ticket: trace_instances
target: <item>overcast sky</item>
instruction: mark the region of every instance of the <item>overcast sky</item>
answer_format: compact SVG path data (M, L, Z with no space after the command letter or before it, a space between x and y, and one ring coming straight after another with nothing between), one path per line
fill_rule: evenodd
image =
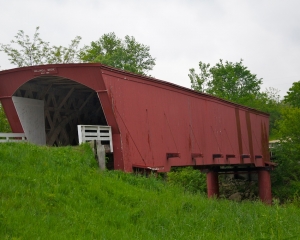
M34 33L35 27L40 26L40 37L52 45L60 45L67 46L75 36L82 36L81 47L96 40L105 33L114 32L122 39L125 35L134 36L137 41L149 46L151 55L156 58L156 65L150 74L156 78L190 88L188 75L190 67L198 69L198 62L200 61L214 65L220 59L236 62L242 59L249 70L263 80L262 91L269 87L278 88L282 97L293 83L300 80L300 1L292 0L197 0L153 0L149 1L137 0L25 0L0 0L0 43L8 44L20 29L30 36ZM5 54L0 51L0 70L13 68Z

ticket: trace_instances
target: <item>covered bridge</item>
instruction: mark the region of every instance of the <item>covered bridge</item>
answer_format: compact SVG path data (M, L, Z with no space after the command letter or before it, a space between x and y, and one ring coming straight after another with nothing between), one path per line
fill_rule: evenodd
M266 202L271 202L271 187L269 170L273 167L270 161L268 146L269 118L267 114L208 95L197 92L177 85L151 78L130 73L99 64L56 64L17 68L0 72L0 99L11 126L13 132L24 132L29 140L37 144L58 145L78 145L77 125L104 125L111 126L112 133L114 168L128 172L141 169L148 169L160 172L168 172L172 166L193 166L207 172L208 196L218 194L218 173L232 171L258 171L260 198Z

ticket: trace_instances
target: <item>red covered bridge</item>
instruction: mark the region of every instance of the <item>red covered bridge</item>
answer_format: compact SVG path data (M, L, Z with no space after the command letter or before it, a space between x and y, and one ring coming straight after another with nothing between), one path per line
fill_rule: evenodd
M208 196L218 195L218 173L232 171L238 172L253 171L258 172L260 197L265 202L271 203L271 187L269 170L273 167L270 161L268 146L269 118L267 114L208 95L156 79L133 74L99 64L56 64L13 69L0 72L0 98L13 132L26 132L40 144L57 145L74 145L78 143L77 125L109 125L112 129L114 169L119 169L130 172L136 169L149 169L161 172L168 172L172 166L193 166L207 172Z

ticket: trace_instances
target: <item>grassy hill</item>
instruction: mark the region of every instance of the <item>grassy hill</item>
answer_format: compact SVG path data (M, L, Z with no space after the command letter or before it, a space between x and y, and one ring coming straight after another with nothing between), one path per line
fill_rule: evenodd
M238 203L225 200L208 199L200 194L190 194L183 191L180 187L170 186L165 181L151 177L147 178L117 171L111 171L99 172L91 151L87 145L76 147L42 147L24 143L6 143L0 145L0 239L300 239L300 208L294 205L277 206L266 206L258 202L248 202Z

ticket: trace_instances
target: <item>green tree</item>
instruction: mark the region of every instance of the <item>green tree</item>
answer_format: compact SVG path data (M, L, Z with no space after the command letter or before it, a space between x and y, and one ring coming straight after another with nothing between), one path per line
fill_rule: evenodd
M280 136L280 142L274 150L275 156L274 163L275 161L278 165L273 174L272 182L274 195L282 199L291 199L300 196L300 121L299 123L300 115L300 108L288 106L285 106L282 110L280 119L276 123L278 131L278 135Z
M146 75L149 70L152 70L155 65L155 59L150 54L150 47L137 42L134 37L126 36L124 40L121 39L116 36L114 32L102 35L99 40L91 42L90 46L85 46L80 52L80 59L84 62L97 62L117 68L128 71L138 74Z
M262 79L258 79L256 75L251 73L243 64L243 59L238 62L234 63L226 61L221 60L214 66L210 67L210 64L199 62L200 73L198 74L195 73L195 69L190 69L189 77L192 85L192 89L207 93L233 102L245 105L249 105L259 95L260 91L260 86L262 83Z
M82 37L77 36L71 43L68 47L58 46L50 46L49 43L41 39L39 31L39 27L36 28L32 41L29 36L25 34L23 30L19 30L17 34L14 39L10 42L18 47L12 47L11 44L4 44L0 43L0 51L2 51L8 55L10 63L19 67L45 64L58 63L65 63L78 62L78 46Z
M284 102L291 105L291 106L298 107L299 109L300 105L300 81L296 82L294 82L292 86L287 93L287 94L284 98Z
M294 142L292 143L299 144L300 147L300 120L299 122L300 116L300 108L286 106L286 107L282 109L282 114L281 118L277 121L278 129L280 135L283 140L286 141L288 140Z
M276 122L281 116L281 112L284 107L285 107L283 103L280 98L279 91L279 90L272 87L270 87L263 91L258 94L255 99L249 106L256 109L264 112L269 113L270 117L269 116L270 137L270 139L278 139L279 135L278 134L278 125L277 127Z
M284 200L287 199L300 198L300 121L299 123L300 115L300 81L294 82L292 86L284 97L284 101L285 105L281 108L281 116L276 122L277 136L279 136L280 142L276 147L273 152L275 152L275 157L274 161L279 165L273 173L273 190L275 195Z
M196 73L194 68L193 68L189 70L190 72L188 75L190 79L191 84L191 88L194 90L205 93L207 90L207 85L209 81L211 81L210 64L208 64L202 63L200 60L199 65L200 73L198 74Z

